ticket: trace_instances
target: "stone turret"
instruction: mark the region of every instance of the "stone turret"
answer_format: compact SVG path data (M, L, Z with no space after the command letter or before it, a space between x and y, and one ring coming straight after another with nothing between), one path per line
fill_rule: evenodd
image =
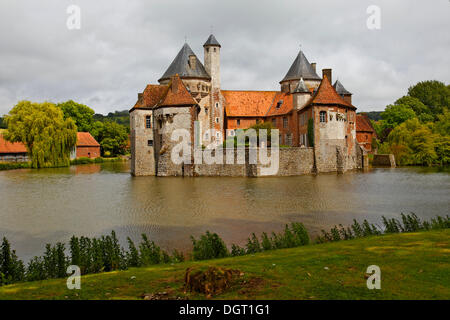
M300 80L297 86L293 92L293 103L294 107L296 110L300 110L306 105L309 100L311 96L311 92L307 87L302 77Z
M220 52L221 46L213 35L211 34L203 46L204 48L204 61L206 70L211 77L211 84L213 89L220 89Z
M204 58L205 68L211 78L210 110L211 110L209 119L210 121L209 129L215 129L215 132L211 132L211 137L215 136L212 140L217 144L222 143L223 139L224 118L223 101L220 90L221 85L220 80L220 54L221 46L213 34L211 34L203 45L204 49Z

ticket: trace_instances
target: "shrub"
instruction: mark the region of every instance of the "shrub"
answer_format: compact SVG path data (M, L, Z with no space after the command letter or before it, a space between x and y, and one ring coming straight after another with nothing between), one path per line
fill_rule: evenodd
M215 233L211 233L208 231L206 231L206 234L202 235L199 240L197 240L191 236L192 244L193 242L193 249L192 256L193 260L201 260L219 258L225 257L229 255L228 249L222 239Z

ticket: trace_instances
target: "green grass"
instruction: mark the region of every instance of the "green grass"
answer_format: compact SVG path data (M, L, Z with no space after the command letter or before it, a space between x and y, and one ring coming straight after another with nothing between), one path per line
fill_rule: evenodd
M245 275L226 292L212 298L217 299L450 299L450 229L442 230L411 233L393 234L299 247L290 249L284 249L237 257L195 262L191 261L172 265L163 265L83 276L81 282L81 290L67 290L65 279L60 279L22 283L0 287L0 299L139 299L143 293L167 292L171 298L184 297L191 299L205 299L203 294L183 294L184 275L186 268L193 266L218 266L241 270ZM368 266L375 264L381 268L381 290L369 290L366 286L365 272Z

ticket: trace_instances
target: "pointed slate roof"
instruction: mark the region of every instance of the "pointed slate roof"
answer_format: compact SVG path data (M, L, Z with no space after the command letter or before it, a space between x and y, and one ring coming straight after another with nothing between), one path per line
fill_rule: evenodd
M286 75L281 82L289 80L298 80L301 78L308 80L319 80L321 79L316 73L302 51L300 51L290 68Z
M205 47L206 46L216 46L221 47L221 46L218 42L213 34L211 34L203 46Z
M177 74L182 78L197 78L210 79L210 76L201 62L194 53L190 47L186 42L161 78L158 81L166 80L173 76ZM195 68L191 68L189 64L189 56L195 55L197 62L196 60Z
M325 74L315 94L312 98L310 104L331 105L340 105L356 109L354 106L346 101L339 95L331 84L326 75Z
M295 90L294 89L294 93L310 93L310 92L305 84L304 80L302 79L304 78L301 78Z
M341 95L351 95L352 93L345 89L345 88L339 80L336 80L335 84L333 86L337 93Z

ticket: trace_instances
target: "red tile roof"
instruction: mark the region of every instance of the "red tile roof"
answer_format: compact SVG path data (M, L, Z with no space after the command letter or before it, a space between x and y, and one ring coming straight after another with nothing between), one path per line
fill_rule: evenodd
M369 132L373 133L375 131L367 115L363 114L357 114L356 119L356 131L359 132Z
M188 105L193 105L197 104L189 92L184 85L178 74L173 77L168 85L168 89L164 97L160 103L158 103L158 106L165 106Z
M187 105L196 104L195 100L192 97L182 82L179 76L175 75L170 80L169 84L165 85L153 85L149 84L139 96L138 100L135 105L130 111L137 109L149 109L160 106L166 106Z
M27 150L24 144L20 142L16 142L12 143L4 139L2 134L0 134L0 153L6 154L23 153L27 153Z
M87 147L85 146L99 147L100 145L89 132L77 132L77 147Z
M222 90L221 92L225 99L225 105L226 115L229 117L264 117L273 103L276 97L281 92L273 91L240 91Z
M327 77L326 78L325 74L314 96L311 98L310 103L315 104L330 105L334 105L336 104L353 108L357 108L352 105L346 101L339 95L331 84Z
M278 92L275 96L275 97L271 106L266 115L267 116L274 116L287 114L293 110L293 97L291 94L282 92ZM278 109L277 106L278 104L280 104Z

